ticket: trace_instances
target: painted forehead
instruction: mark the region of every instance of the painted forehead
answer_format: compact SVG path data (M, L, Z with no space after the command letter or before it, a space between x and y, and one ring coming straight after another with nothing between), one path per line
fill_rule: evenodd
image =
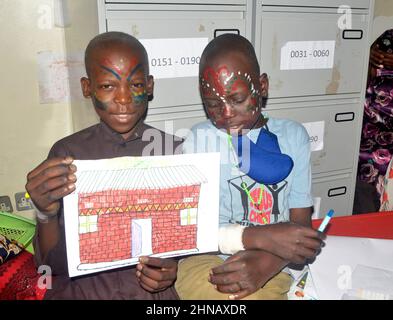
M210 66L206 66L200 75L200 83L203 94L215 96L225 102L225 97L240 91L249 91L252 97L258 96L260 92L254 85L255 80L250 73L236 68L230 69L225 65L222 65L216 68Z
M126 50L123 49L118 51L108 50L103 50L93 57L95 67L109 73L113 75L119 79L125 77L129 80L133 75L139 71L145 72L147 68L146 67L146 62L141 53L137 52L134 54L130 53L130 49Z

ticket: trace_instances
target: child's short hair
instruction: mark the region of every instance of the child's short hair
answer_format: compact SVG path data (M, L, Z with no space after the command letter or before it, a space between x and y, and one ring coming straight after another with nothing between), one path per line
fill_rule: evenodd
M244 37L240 35L236 34L227 33L219 36L210 41L204 50L201 57L200 70L204 67L205 62L216 58L227 52L231 52L235 51L243 53L244 55L248 57L252 67L259 76L260 72L260 67L256 55L255 50L253 46L249 40Z
M115 43L119 43L128 46L133 49L138 51L141 55L145 64L145 68L147 75L149 72L148 56L146 50L142 44L139 40L129 34L122 32L114 31L106 32L98 35L93 38L86 47L84 61L85 59L85 64L86 72L89 76L90 59L93 52L99 48L110 48Z

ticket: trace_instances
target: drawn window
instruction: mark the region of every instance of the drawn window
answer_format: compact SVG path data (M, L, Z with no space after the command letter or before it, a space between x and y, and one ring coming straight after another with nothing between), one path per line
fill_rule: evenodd
M197 224L197 208L190 208L186 209L180 210L180 213L181 225L190 225Z
M98 216L96 215L89 215L87 216L80 216L79 219L79 232L80 234L92 232L96 232L98 230L97 226Z
M183 203L185 203L194 202L194 198L192 197L186 197L184 198L183 199Z

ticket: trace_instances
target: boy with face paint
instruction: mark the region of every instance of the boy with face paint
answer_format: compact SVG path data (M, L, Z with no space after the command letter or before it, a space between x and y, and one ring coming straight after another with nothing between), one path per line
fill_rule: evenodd
M259 65L253 48L248 40L238 35L224 34L211 41L202 54L200 64L200 92L209 120L193 127L183 146L184 152L221 152L221 160L219 249L222 255L204 255L187 258L179 263L178 278L175 285L181 299L286 299L291 282L286 266L291 263L302 264L315 257L323 244L325 235L311 228L312 207L310 155L309 137L305 129L299 124L290 120L269 118L263 116L262 109L266 102L268 90L268 79L266 74L260 75Z
M181 141L145 124L143 120L148 107L148 97L153 95L153 78L149 73L147 53L140 42L128 34L117 32L108 32L97 36L89 42L85 54L85 61L87 76L81 79L83 95L91 99L95 109L100 118L100 123L71 135L55 143L49 153L48 158L28 174L26 188L37 210L37 226L34 241L36 263L49 265L54 276L53 289L47 290L45 299L179 299L173 286L177 271L177 260L149 257L141 257L137 266L103 272L72 279L68 278L62 198L75 190L76 166L72 163L74 159L89 160L127 156L173 154ZM148 147L150 154L144 154L144 148L156 142L155 148ZM155 141L150 141L151 136L160 138Z

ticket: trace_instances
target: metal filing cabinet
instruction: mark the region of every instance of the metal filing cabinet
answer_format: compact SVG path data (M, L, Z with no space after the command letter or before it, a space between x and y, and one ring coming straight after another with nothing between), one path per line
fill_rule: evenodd
M150 102L147 122L168 132L184 135L179 129L190 128L193 124L205 119L198 90L197 69L189 73L182 71L180 66L174 66L180 74L175 74L163 63L163 58L172 58L172 65L180 48L196 46L190 54L184 54L184 58L199 57L202 47L216 35L225 32L236 32L248 38L254 44L261 66L261 70L269 75L270 83L269 98L266 112L271 116L289 118L304 124L315 148L312 154L313 192L318 204L316 217L321 217L331 208L335 209L338 215L351 214L353 201L367 71L369 48L370 21L373 14L374 0L349 0L344 3L350 7L352 27L348 29L339 28L338 23L343 14L338 8L343 5L342 0L239 0L223 1L215 0L149 1L115 0L97 0L99 13L99 32L116 30L129 33L141 40L148 50L152 73L155 77L155 89L154 100ZM158 40L175 39L176 50L167 50L171 45L162 46L166 50L157 50ZM165 123L165 119L174 121ZM153 46L148 44L153 39Z
M336 8L297 7L262 5L265 1L261 1L257 16L259 40L256 46L260 51L261 67L271 78L269 94L271 98L355 93L360 93L363 83L363 68L367 45L368 9L351 9L352 17L352 30L341 30L338 26L338 22L343 13L338 13ZM351 5L350 0L345 3ZM315 5L317 1L311 1Z
M347 215L352 209L350 189L351 188L352 172L322 177L314 177L312 181L312 191L314 199L314 213L313 218L323 218L326 213L333 207L335 211L335 216L340 216Z
M330 208L335 209L337 215L348 215L352 212L363 111L369 52L369 38L374 4L374 0L349 0L344 3L350 7L352 27L348 29L339 26L339 21L347 11L340 10L343 1L279 0L257 0L255 15L255 45L262 71L267 73L270 79L269 96L266 112L272 116L292 119L304 124L309 133L312 147L312 169L313 195L315 199L315 218L323 217Z
M181 128L190 128L193 124L206 119L198 89L198 63L202 51L209 41L221 33L230 32L238 33L249 38L251 34L252 12L252 1L243 0L221 1L180 1L146 1L111 1L98 0L100 32L111 31L123 31L131 34L140 40L145 46L148 52L150 63L150 72L155 78L154 98L149 104L147 122L161 129L182 135ZM173 121L166 124L165 120Z
M357 101L351 103L340 101L331 104L331 101L322 101L310 103L305 103L295 104L288 108L282 108L273 110L267 109L267 114L277 118L288 118L301 123L308 129L308 124L317 124L321 129L319 135L312 134L309 129L309 133L311 140L312 154L311 154L313 174L329 173L338 170L352 170L353 166L353 156L358 150L355 132L357 130L356 121L363 116Z

